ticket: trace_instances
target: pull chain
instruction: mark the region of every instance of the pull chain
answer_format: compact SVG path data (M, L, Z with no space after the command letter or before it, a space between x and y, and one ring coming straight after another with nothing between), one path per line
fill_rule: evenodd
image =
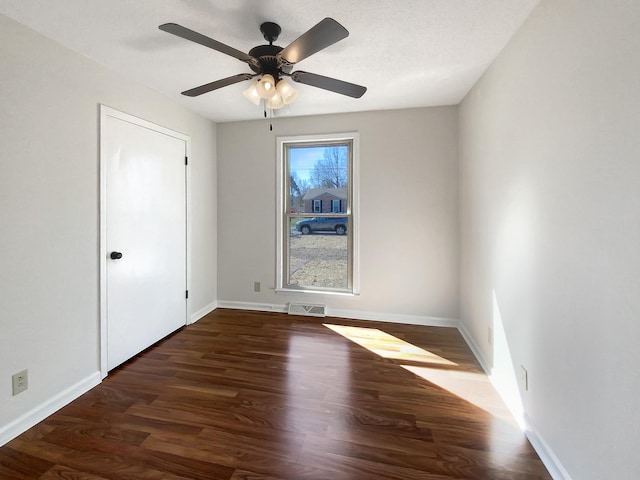
M266 100L263 100L263 108L264 118L270 118L269 119L269 127L270 131L273 131L272 118L272 114L273 110L271 109L269 109L269 116L267 117L267 113Z

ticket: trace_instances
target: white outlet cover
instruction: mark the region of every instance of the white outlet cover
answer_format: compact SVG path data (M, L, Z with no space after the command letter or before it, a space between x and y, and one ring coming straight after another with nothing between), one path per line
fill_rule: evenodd
M28 370L24 370L17 373L12 376L12 393L14 396L28 389Z
M521 367L520 373L521 375L521 382L523 387L525 391L528 391L528 373L526 369L522 366Z

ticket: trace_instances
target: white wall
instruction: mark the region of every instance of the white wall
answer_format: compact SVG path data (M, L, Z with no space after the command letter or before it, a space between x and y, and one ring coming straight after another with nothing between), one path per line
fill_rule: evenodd
M640 131L640 3L623 0L544 0L460 106L461 317L488 365L504 355L494 352L487 339L487 328L501 318L515 368L523 365L528 369L530 389L522 394L526 415L539 436L574 480L640 478L640 459L636 451L640 441L640 347Z
M192 142L192 290L190 296L194 313L216 301L216 125L187 111L159 94L123 78L0 15L0 223L2 231L0 238L0 440L7 431L7 426L23 415L50 402L57 395L94 375L99 369L99 301L98 297L99 187L99 107L101 103L190 135ZM14 397L11 393L11 374L29 368L29 390Z
M329 313L352 314L362 317L421 322L427 317L458 318L457 210L457 113L455 107L434 108L276 119L272 133L266 120L218 124L218 197L219 245L218 296L222 305L232 304L248 307L252 304L283 305L290 301L328 304ZM361 295L354 297L275 293L276 240L276 136L332 133L358 130L360 137L360 232ZM253 281L262 282L262 293L253 293Z

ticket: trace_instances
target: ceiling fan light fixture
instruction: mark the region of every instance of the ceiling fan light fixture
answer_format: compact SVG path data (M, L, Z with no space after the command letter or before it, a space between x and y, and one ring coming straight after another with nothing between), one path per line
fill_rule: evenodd
M293 102L297 97L299 92L289 84L286 80L282 79L278 83L276 87L277 92L282 99L284 105L287 105Z
M260 97L264 99L268 99L276 94L276 83L274 77L270 74L266 74L258 81L257 88L257 92Z
M258 92L257 85L258 87L258 81L254 81L249 88L243 91L243 94L249 101L257 106L260 104L261 98Z
M281 96L276 92L272 97L268 99L266 104L267 108L271 109L272 110L282 108L285 104Z

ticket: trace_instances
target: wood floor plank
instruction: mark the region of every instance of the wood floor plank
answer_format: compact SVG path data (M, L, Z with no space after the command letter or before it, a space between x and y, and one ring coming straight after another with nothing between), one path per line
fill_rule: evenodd
M116 369L98 386L4 446L0 448L0 478L11 480L134 480L361 480L456 480L469 479L550 480L548 472L502 403L457 329L331 318L319 319L280 314L219 309L161 341Z
M71 468L59 465L56 465L39 477L39 480L109 480L104 477L98 476Z
M9 445L0 449L0 465L5 470L5 474L12 471L16 477L23 476L26 478L36 478L54 466L49 460L17 449Z

